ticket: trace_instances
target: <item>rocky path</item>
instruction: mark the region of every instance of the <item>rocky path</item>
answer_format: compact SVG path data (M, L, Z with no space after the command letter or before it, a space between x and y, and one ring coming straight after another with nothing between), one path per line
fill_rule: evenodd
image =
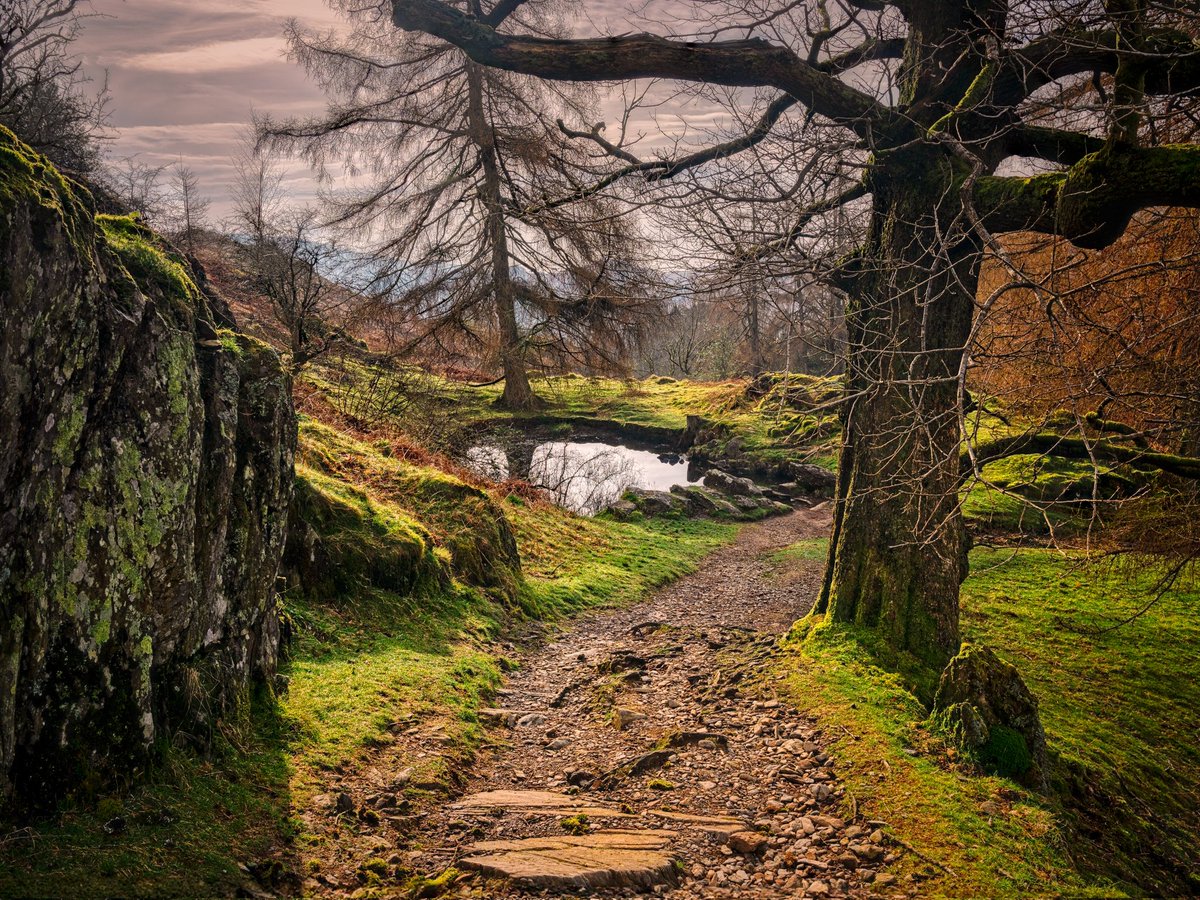
M523 897L564 890L582 891L591 896L633 896L644 892L676 898L860 897L885 890L892 877L879 870L892 858L875 823L839 817L840 790L819 727L770 695L769 681L758 676L778 636L808 610L818 586L819 566L790 581L774 570L771 552L803 538L827 533L827 512L806 510L745 528L738 541L708 558L699 570L635 607L583 617L569 632L527 657L500 694L501 707L487 712L495 746L478 760L463 797L426 817L405 864L413 871L438 872L450 867L477 874L457 884L459 893L488 897Z

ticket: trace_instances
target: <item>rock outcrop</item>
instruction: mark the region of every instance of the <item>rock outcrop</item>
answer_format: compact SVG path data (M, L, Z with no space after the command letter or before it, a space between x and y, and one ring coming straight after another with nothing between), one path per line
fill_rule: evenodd
M694 446L689 452L689 458L697 467L720 471L726 478L734 477L775 486L777 490L790 496L820 499L832 498L836 489L836 474L819 466L798 462L778 455L762 455L744 450L740 439L735 437L726 441L716 440Z
M759 497L763 495L763 490L750 479L731 475L718 469L708 469L704 476L704 485L725 494L746 497Z
M618 518L624 519L636 513L646 516L681 515L735 521L754 521L768 516L792 511L793 507L786 503L775 500L761 492L754 496L738 495L725 495L707 487L696 485L675 485L668 491L633 488L626 491L620 500L609 508L610 513Z
M283 560L283 572L291 588L314 598L347 596L368 587L401 594L419 593L425 586L443 589L451 576L514 601L522 576L517 540L503 507L485 491L444 472L393 458L385 445L370 445L309 419L300 424L296 489L289 515L288 539Z
M1014 777L1036 790L1047 792L1047 747L1036 700L1014 666L1002 660L989 648L966 644L958 655L952 659L941 675L933 706L933 719L936 725L984 765L1000 774Z
M0 797L21 803L54 802L76 787L129 776L145 761L153 743L178 732L203 740L217 719L244 695L252 680L275 669L279 627L274 586L292 488L295 429L288 378L271 348L231 331L219 330L185 263L132 217L95 216L89 195L0 128L0 526Z

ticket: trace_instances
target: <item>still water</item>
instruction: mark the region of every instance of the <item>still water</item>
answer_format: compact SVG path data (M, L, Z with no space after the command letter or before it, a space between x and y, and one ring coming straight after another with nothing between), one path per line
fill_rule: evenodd
M683 454L662 454L619 445L581 441L553 441L507 451L495 445L482 445L471 448L465 454L466 463L480 475L498 481L512 476L522 478L544 489L555 503L581 514L591 515L613 504L627 488L634 487L661 490L698 481L700 476L688 478L688 458Z

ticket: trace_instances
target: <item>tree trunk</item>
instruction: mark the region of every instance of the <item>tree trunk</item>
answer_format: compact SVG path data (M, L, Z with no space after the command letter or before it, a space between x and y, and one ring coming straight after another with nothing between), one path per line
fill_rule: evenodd
M524 346L517 321L515 291L511 273L500 174L492 128L484 110L482 67L468 59L465 63L468 79L468 114L472 140L478 148L484 175L482 199L486 210L486 231L491 251L494 306L505 386L498 405L515 410L535 409L539 404L529 382L525 364Z
M764 372L766 368L761 342L760 303L758 294L752 290L747 294L747 326L750 355L750 375L756 377Z
M947 237L946 222L936 222L938 201L957 192L963 173L936 150L917 147L888 161L874 176L875 212L865 252L859 264L847 313L849 347L847 389L850 399L843 412L844 433L829 562L817 612L827 612L833 620L875 628L890 648L910 654L939 670L959 649L958 595L967 570L967 539L957 506L960 437L957 375L972 316L980 249L972 237Z

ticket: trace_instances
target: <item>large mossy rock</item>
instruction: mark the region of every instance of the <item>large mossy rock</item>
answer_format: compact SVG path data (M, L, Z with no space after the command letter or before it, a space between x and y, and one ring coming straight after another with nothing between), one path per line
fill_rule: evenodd
M133 218L95 216L88 192L69 182L5 130L0 129L0 524L0 802L51 803L77 787L130 777L145 762L155 742L175 732L202 738L245 693L253 678L274 671L279 623L274 588L291 492L295 431L289 380L272 350L239 334L215 329L210 311L183 262Z
M1001 774L1013 777L1036 790L1047 792L1046 738L1040 721L1037 701L1014 666L1002 660L989 648L966 644L958 655L951 660L941 675L933 706L933 719L936 725L985 766Z
M312 420L303 420L300 427L297 496L293 504L284 564L292 584L310 597L341 596L368 585L403 594L452 575L468 585L487 588L513 601L522 577L516 537L502 506L485 491L436 468L396 458L387 442L365 443Z
M428 586L443 586L447 580L443 566L435 555L429 534L420 525L387 505L374 501L364 490L309 469L298 471L290 517L284 566L289 582L310 598L325 599L349 597L364 589L376 588L399 594L413 594Z

